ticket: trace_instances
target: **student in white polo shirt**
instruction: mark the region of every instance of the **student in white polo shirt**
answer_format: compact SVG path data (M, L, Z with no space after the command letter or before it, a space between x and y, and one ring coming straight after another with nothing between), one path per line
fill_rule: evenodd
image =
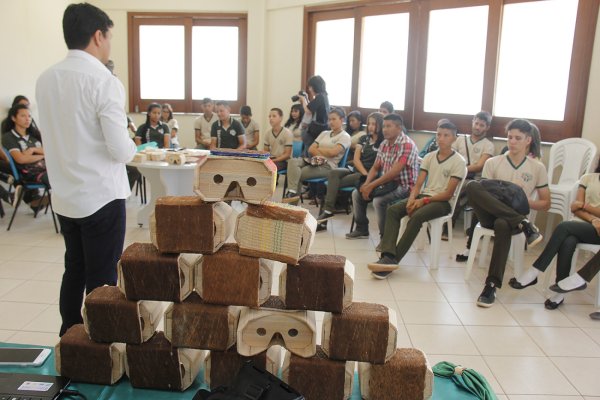
M214 111L215 105L213 100L209 98L204 98L202 101L202 108L203 114L195 119L194 123L196 147L202 149L209 149L211 142L211 130L214 123L218 121L218 116Z

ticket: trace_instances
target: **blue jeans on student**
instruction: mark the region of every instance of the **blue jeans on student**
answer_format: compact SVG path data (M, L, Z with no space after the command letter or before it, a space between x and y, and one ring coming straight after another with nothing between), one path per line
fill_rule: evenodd
M408 197L410 193L410 188L401 186L399 186L394 190L382 196L376 197L372 200L374 208L376 212L380 238L382 237L384 232L386 215L386 210L389 205L397 201ZM367 217L367 206L370 201L364 200L359 190L355 189L352 193L353 209L357 232L368 234L369 230L369 221Z
M59 306L62 322L59 335L63 335L69 327L83 322L81 311L84 295L103 285L117 285L117 263L121 256L124 244L126 220L125 199L118 199L110 202L91 215L83 218L71 218L58 215L66 248L65 255L65 269L61 283Z

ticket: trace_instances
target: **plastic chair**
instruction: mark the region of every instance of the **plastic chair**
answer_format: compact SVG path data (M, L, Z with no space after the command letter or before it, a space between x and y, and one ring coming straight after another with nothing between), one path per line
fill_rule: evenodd
M300 157L302 152L303 146L303 142L299 141L293 141L292 150L292 158L296 158ZM283 190L283 195L285 195L287 188L288 183L287 180L287 169L282 169L284 170L279 170L277 171L278 177L282 175L285 176Z
M480 253L479 262L479 267L485 267L483 260L487 257L490 240L494 235L494 230L482 227L479 222L474 229L470 250L463 279L468 280L470 276L475 259L480 239L483 238L482 248ZM515 276L519 276L523 272L524 256L526 240L524 233L518 233L511 236L511 245L509 253L509 260L512 260ZM531 210L528 219L533 223L537 215L537 210ZM537 191L532 198L537 198Z
M424 247L424 240L422 240L425 231L423 228L429 227L430 231L431 262L430 269L437 269L439 265L439 261L441 246L441 238L444 224L448 224L448 242L451 249L453 237L452 232L452 217L458 200L458 196L466 179L466 167L463 179L457 186L453 197L450 204L451 208L450 213L444 216L430 220L424 223L415 242L415 248L421 251ZM399 239L402 235L410 218L411 217L406 216L401 221Z
M548 212L545 235L548 239L552 233L554 214L560 215L563 221L567 221L571 217L570 206L570 195L572 186L584 174L592 172L595 162L597 151L595 144L588 140L580 138L570 138L554 143L551 148L548 169L548 176L549 188L551 195L551 206ZM559 168L563 168L556 184L552 183L555 171Z
M23 190L19 194L11 219L7 228L7 231L9 231L15 218L16 214L26 190L33 190L44 189L42 199L46 197L48 198L48 206L46 206L46 214L49 206L56 233L59 233L58 227L56 222L55 215L52 208L51 198L49 190L44 184L23 182L21 178L15 162L9 151L5 147L3 149L9 161L12 174L15 180L14 186L23 185ZM34 211L34 219L37 215L42 206L38 206Z

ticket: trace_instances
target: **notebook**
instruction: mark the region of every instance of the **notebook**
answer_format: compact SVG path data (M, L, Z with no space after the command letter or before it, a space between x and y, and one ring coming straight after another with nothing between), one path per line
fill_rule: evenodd
M54 400L60 396L61 391L69 385L70 379L58 376L28 374L12 373L0 373L0 398L17 399Z

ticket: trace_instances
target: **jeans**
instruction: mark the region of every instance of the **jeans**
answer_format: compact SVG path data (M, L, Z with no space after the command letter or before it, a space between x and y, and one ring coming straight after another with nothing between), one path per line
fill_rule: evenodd
M595 228L589 222L577 221L563 221L557 226L543 251L533 264L535 268L543 272L549 265L554 257L557 256L557 261L556 282L566 278L570 273L572 258L578 243L600 244L600 239ZM595 272L590 279L595 275Z
M386 211L388 206L396 201L404 199L408 197L410 193L410 188L408 187L398 186L395 190L384 195L373 199L373 206L376 212L377 216L379 232L379 236L383 238L386 218ZM367 205L372 200L364 200L359 190L352 191L353 210L356 227L356 231L368 234L369 230L369 221L367 217Z
M397 244L397 241L402 218L408 215L406 208L408 198L400 202L388 207L386 216L384 233L381 244L382 253L387 253L393 255L399 262L409 250L412 244L418 235L423 223L449 214L451 210L450 204L447 201L441 202L434 201L416 210L410 218L403 234Z
M79 218L71 218L58 215L66 248L65 255L65 269L60 290L59 306L62 322L59 335L62 336L68 328L83 321L81 311L85 291L87 295L96 288L105 285L117 285L117 263L123 251L126 219L125 199L117 199L107 204L90 216Z

